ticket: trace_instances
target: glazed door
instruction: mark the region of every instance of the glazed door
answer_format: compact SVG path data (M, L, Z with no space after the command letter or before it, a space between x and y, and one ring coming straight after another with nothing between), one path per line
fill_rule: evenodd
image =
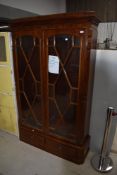
M35 33L28 31L24 32L15 34L15 42L14 40L15 46L15 65L16 71L17 95L19 110L19 120L22 125L27 126L34 128L38 128L38 129L42 130L43 123L42 114L42 87L41 66L41 53L42 55L41 48L42 34L40 33L37 34L35 31Z
M51 135L58 137L62 139L65 139L71 142L77 142L78 120L79 120L78 116L79 104L78 99L79 101L80 81L80 73L81 57L83 53L81 51L81 47L83 47L83 31L74 31L72 32L67 29L66 31L61 31L57 32L53 31L48 31L48 33L46 33L46 40L48 48L46 57L48 57L48 112L48 134Z

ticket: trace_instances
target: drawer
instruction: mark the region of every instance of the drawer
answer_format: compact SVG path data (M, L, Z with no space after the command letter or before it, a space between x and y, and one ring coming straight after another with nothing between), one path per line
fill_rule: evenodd
M56 141L54 141L50 139L46 139L46 144L45 142L47 151L54 153L60 153L61 149L61 144Z
M74 147L70 146L70 145L59 142L50 138L51 139L46 139L46 147L47 151L55 154L63 158L73 161L75 161L76 158L77 160L77 149Z
M61 150L61 154L65 157L67 157L65 158L71 157L71 159L74 159L76 157L77 153L76 149L69 146L67 146L63 144L62 143L60 150Z
M34 146L39 148L44 146L44 136L37 130L29 128L31 129L23 127L20 127L19 132L20 130L19 134L20 132L20 138L21 140Z

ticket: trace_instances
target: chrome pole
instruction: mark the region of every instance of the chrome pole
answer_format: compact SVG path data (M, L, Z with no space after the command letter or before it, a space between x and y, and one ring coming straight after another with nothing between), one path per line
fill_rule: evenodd
M102 152L98 155L96 155L92 158L91 163L94 169L95 169L100 172L107 172L111 170L112 170L113 166L113 162L111 158L109 157L109 153L107 148L109 140L109 136L111 127L112 116L113 116L117 115L117 113L114 112L114 108L112 107L108 107L107 112L107 116L105 128L103 140L101 151Z

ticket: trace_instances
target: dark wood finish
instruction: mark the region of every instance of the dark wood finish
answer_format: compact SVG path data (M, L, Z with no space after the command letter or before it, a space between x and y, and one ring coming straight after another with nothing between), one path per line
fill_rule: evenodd
M36 17L24 18L13 20L12 25L14 27L13 31L14 30L18 28L23 28L21 27L26 26L24 27L33 26L31 27L39 25L41 26L50 27L52 25L64 24L65 22L65 26L67 24L72 24L77 23L77 24L81 23L80 24L84 23L89 24L87 23L92 24L90 23L97 25L100 21L97 17L96 19L95 13L94 11L88 12L84 11L86 12L74 13L68 13L70 14L64 13L51 15L39 16Z
M89 149L89 143L90 139L89 132L90 115L92 91L95 60L95 51L97 31L97 26L99 21L95 16L94 12L82 12L84 13L72 14L64 14L52 15L14 20L11 25L13 37L13 45L14 57L15 73L17 97L19 116L19 123L20 139L25 142L64 158L79 164L84 162L84 160ZM50 56L54 56L54 61L58 58L59 66L59 73L54 74L48 70L48 64ZM92 53L90 49L94 49Z

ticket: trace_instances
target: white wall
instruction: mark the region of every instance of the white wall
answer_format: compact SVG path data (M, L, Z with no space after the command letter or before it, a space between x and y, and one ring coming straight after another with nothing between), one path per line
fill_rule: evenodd
M110 106L114 107L117 112L117 50L97 50L96 61L95 73L94 82L93 96L92 107L91 122L90 127L91 143L91 147L92 151L94 151L98 152L101 148L103 137L105 127L106 117L107 119L107 114L106 112L108 107ZM115 133L117 122L117 117L114 117L112 120L112 125L109 140L109 145L108 149L109 151L112 145L113 139Z
M114 106L117 112L117 50L97 50L96 64L95 73L94 89L93 94L92 114L91 119L91 127L90 131L92 136L91 145L91 149L96 151L100 149L102 142L103 135L105 126L106 114L106 108L109 106ZM106 38L111 38L111 34L112 36L112 40L116 45L116 49L117 47L117 22L114 22L110 23L100 23L98 27L98 35L97 42L99 43L103 43ZM112 130L110 136L110 149L112 145L112 150L117 151L117 119L114 119L111 130ZM114 135L114 139L113 141L113 137Z
M0 0L0 4L6 5L16 8L28 11L42 15L48 14L61 13L65 12L66 9L65 0Z

